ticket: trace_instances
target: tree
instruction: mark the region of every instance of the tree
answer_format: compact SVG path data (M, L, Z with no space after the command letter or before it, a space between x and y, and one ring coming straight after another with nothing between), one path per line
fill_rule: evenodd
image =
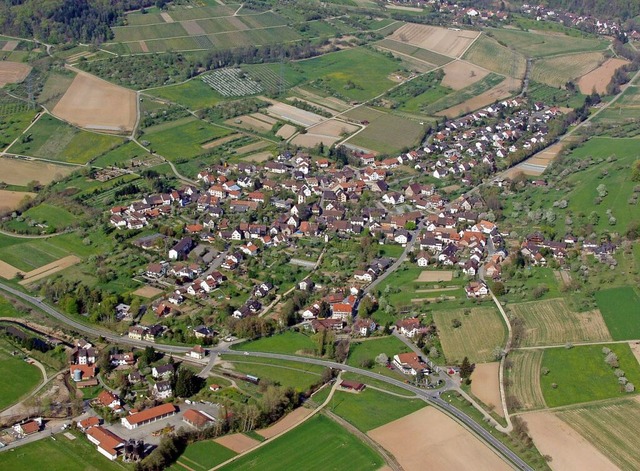
M176 376L175 395L178 397L188 398L194 395L204 386L204 380L196 375L193 371L184 367L180 367Z
M640 160L636 160L632 166L632 173L631 177L632 181L636 182L640 182Z
M140 359L144 364L148 366L155 362L159 360L160 355L155 349L155 348L151 346L146 346L140 358Z
M467 356L465 356L460 367L460 377L464 379L466 379L470 377L475 367L475 365L470 363L470 362Z
M389 363L389 359L387 355L385 353L381 353L375 357L375 362L380 365L385 366Z

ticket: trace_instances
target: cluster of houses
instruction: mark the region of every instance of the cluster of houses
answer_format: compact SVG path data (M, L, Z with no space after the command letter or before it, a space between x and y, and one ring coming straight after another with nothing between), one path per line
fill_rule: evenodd
M597 260L603 263L608 263L612 261L618 245L608 241L598 242L586 240L580 244L577 238L570 234L565 235L561 241L556 241L548 240L541 232L534 232L525 236L520 248L520 252L529 263L534 266L546 266L550 257L562 266L569 250L581 250L582 255L594 255Z
M626 31L623 24L619 20L612 18L604 19L588 14L579 15L569 11L562 10L558 8L551 8L542 4L533 5L524 3L519 11L526 16L533 18L539 21L543 20L557 22L561 23L566 26L572 27L593 33L605 36L616 36L622 32L625 34L629 33L637 39L640 39L640 35L636 30Z

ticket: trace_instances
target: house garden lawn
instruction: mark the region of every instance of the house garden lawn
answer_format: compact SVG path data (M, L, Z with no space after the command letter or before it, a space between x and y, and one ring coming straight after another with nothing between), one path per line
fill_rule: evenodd
M0 410L1 410L19 401L19 399L37 386L42 379L42 375L39 369L35 366L29 364L22 359L23 355L12 356L10 352L15 350L13 346L4 340L0 340L0 377L3 379L0 382ZM0 304L0 309L4 310L2 304ZM0 469L2 467L0 458Z
M181 463L195 471L203 470L207 470L224 462L236 455L237 453L211 440L197 442L189 445L178 459L178 462L171 467L169 470L184 471L185 467L180 465Z
M323 415L317 415L300 426L259 449L222 468L225 471L247 470L256 469L263 471L302 469L306 471L325 471L329 469L354 471L375 470L381 468L384 462L377 453L341 427Z
M613 339L616 340L623 340L640 339L640 297L637 292L633 287L618 287L595 292L596 301Z
M548 407L554 407L618 397L629 395L620 386L612 368L604 362L606 356L602 353L602 349L605 345L619 357L619 368L623 370L628 380L635 385L640 385L640 367L628 344L602 344L596 345L577 346L569 349L563 348L556 348L546 349L544 353L541 368L548 368L550 373L541 376L541 385L544 398ZM557 388L552 387L553 383L557 384Z
M70 440L62 434L54 435L55 441L50 437L21 446L12 452L5 452L0 454L0 468L10 470L25 470L46 469L50 471L119 471L133 469L116 462L112 462L98 453L94 445L89 442L80 432L73 432L75 440Z
M343 418L360 430L366 432L409 414L427 405L422 399L406 399L368 388L357 394L349 392L337 391L328 406L330 410Z
M199 78L195 78L184 83L150 90L145 93L177 103L186 107L191 110L196 110L213 106L223 100L223 98Z
M302 351L307 352L313 352L315 347L313 340L309 336L298 332L288 331L284 333L262 338L258 340L246 342L236 346L232 349L242 350L291 354L295 354Z
M359 342L352 342L350 346L349 355L346 363L351 366L362 368L362 362L368 360L374 361L377 356L382 353L386 354L390 361L394 355L401 353L409 352L411 350L400 340L393 336L389 336L381 338L372 338ZM375 364L374 369L384 374L384 370L392 371L385 367Z

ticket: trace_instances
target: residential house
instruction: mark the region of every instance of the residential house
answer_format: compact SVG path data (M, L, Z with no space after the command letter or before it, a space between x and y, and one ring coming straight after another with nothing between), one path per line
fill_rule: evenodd
M173 396L173 392L172 387L170 381L158 381L153 385L152 392L153 396L157 399L167 399Z

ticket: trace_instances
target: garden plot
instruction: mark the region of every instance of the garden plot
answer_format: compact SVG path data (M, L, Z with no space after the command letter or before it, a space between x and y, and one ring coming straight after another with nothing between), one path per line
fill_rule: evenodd
M452 280L453 272L448 270L440 270L436 271L432 270L423 270L415 281L420 282L437 282L450 281Z
M202 77L203 81L221 95L225 97L238 97L258 94L263 92L264 90L260 83L257 82L247 75L240 68L223 68L215 71Z
M289 124L285 124L276 132L276 136L280 137L284 139L288 139L292 136L297 132L297 129L293 126Z
M240 155L258 151L268 147L271 143L264 141L259 141L237 148L235 151L236 154Z
M5 61L0 61L0 88L5 86L6 84L15 83L20 83L27 77L31 70L31 66L27 64L17 62Z
M210 149L238 139L242 137L242 135L238 133L237 133L210 141L201 145L202 149Z
M236 433L234 434L226 435L213 440L217 443L228 448L237 453L241 453L251 449L260 443L260 442L244 434L240 433Z
M478 36L480 33L476 31L449 29L431 26L409 23L396 30L390 37L390 39L404 43L406 43L444 55L456 58L462 55Z
M268 132L273 128L273 124L260 120L252 116L248 115L243 115L238 117L229 119L225 121L225 124L253 131L262 132Z

